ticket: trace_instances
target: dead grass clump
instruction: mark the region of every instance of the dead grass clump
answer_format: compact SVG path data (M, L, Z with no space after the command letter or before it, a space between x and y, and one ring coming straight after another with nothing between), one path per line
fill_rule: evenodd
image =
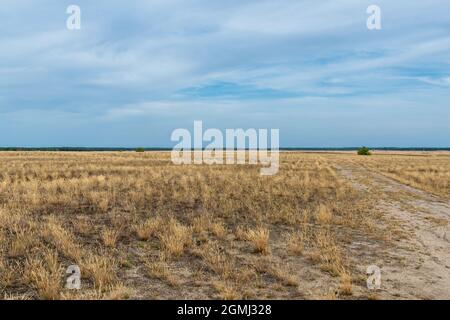
M192 228L187 227L182 225L177 221L175 219L171 219L165 229L160 232L159 237L161 244L162 249L167 256L178 257L182 255L184 251L192 242Z
M321 300L331 301L338 300L338 292L335 290L331 288L326 292L326 293L318 297Z
M303 253L305 245L304 240L304 238L301 232L296 232L289 234L287 237L287 244L288 250L291 254L296 255L300 255Z
M142 241L147 241L152 237L156 235L161 229L163 224L163 221L161 217L158 217L154 218L150 218L145 222L135 227L135 229L138 239Z
M247 229L241 226L237 226L236 231L235 229L235 234L236 240L238 240L245 241L247 237Z
M329 231L319 231L316 236L316 245L318 250L317 255L320 263L320 267L323 271L328 272L333 276L338 276L345 272L341 250L336 244L334 240Z
M290 287L295 287L299 285L298 277L295 274L291 265L285 265L283 266L269 258L270 259L264 258L266 259L258 260L254 266L255 270L260 273L269 275L281 282L282 285Z
M80 216L79 218L78 216L74 224L75 230L79 233L84 236L88 236L92 234L93 232L93 228L90 222L88 217L84 216Z
M75 242L75 237L52 217L50 217L46 225L42 231L42 236L44 240L54 245L56 249L67 257L72 259L75 262L79 262L83 254L81 249L79 245Z
M38 238L35 232L29 228L25 228L15 227L13 231L13 235L10 246L9 250L8 255L12 258L24 257L29 250L33 247L39 244L35 242Z
M4 288L11 286L14 282L17 274L18 273L17 266L7 264L4 260L0 260L0 286Z
M120 230L106 229L102 231L101 236L102 241L105 246L111 248L115 247L115 246L120 235Z
M115 285L108 288L107 293L104 298L107 300L129 300L133 293L133 290L130 288L121 283Z
M199 216L195 217L192 222L193 233L199 234L203 236L209 232L218 238L223 239L227 236L227 229L224 223L218 221L214 222L211 214L205 213Z
M102 192L95 191L91 191L88 195L88 198L93 206L101 213L105 213L108 211L109 207L109 200L108 195Z
M282 282L282 284L286 286L297 287L299 284L298 278L292 273L292 270L287 269L279 267L275 267L271 270L270 274Z
M191 224L192 224L193 232L199 234L207 232L211 227L212 223L212 219L213 219L211 215L207 213L203 213L198 216L194 217Z
M250 242L254 248L255 252L260 253L265 255L269 253L269 230L266 228L259 228L255 230L251 229L247 231L245 239Z
M322 225L325 224L330 224L332 220L332 212L329 207L325 206L326 205L321 204L318 208L316 212L315 218L317 223Z
M224 279L230 279L235 275L234 270L234 265L232 259L228 256L226 254L223 249L221 249L217 242L205 244L201 247L194 250L194 254L202 258L210 270L221 276Z
M220 239L224 239L225 238L227 234L227 230L223 223L217 222L215 223L213 223L210 228L213 235Z
M173 271L170 268L166 258L162 254L157 261L146 261L145 264L147 275L153 278L160 280L166 283L171 287L175 287L179 285L179 282Z
M340 282L339 291L341 295L349 296L353 294L353 289L352 280L351 276L347 273L342 273L340 277Z
M55 300L60 298L60 292L62 285L62 268L58 261L58 257L56 253L52 252L48 252L43 255L42 259L35 257L26 260L24 276L25 281L31 284L31 286L35 288L40 298L47 300Z
M221 281L217 281L213 283L213 285L216 290L218 294L218 298L222 300L237 300L242 299L242 295L237 291L236 287L228 282Z
M83 276L85 270L92 279L95 287L101 291L106 289L109 286L114 285L117 279L116 268L116 264L115 260L111 257L94 255L95 254L90 254L84 263L83 263L81 272Z

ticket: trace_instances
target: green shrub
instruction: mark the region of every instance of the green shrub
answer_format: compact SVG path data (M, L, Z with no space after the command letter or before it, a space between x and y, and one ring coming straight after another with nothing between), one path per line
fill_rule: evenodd
M136 148L136 152L143 153L141 152L145 152L145 149L143 148Z
M369 149L370 148L365 147L361 147L360 149L359 147L357 154L359 155L363 155L367 156L371 155L371 153Z

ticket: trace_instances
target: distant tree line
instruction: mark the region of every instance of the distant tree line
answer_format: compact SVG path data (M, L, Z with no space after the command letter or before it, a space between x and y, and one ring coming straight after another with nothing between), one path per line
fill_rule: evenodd
M165 148L164 147L150 148L118 148L96 147L38 147L34 148L22 147L0 147L0 151L35 151L72 152L81 151L79 152L123 151L136 151L140 152L147 151L169 151L173 149L169 147ZM397 151L450 151L450 147L446 148L440 148L416 147L412 148L386 147L371 147L370 150ZM293 147L291 148L280 148L280 150L289 151L357 151L361 148L357 147L333 148L297 148Z
M162 151L171 150L171 148L109 148L97 147L93 148L87 147L52 147L36 148L14 147L0 147L0 151L38 151L61 152L84 152L119 151Z

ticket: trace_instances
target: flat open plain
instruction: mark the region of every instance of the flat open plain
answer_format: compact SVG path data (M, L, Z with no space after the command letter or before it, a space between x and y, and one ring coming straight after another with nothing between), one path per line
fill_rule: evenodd
M284 152L280 154L280 170L276 176L260 176L258 166L244 165L173 165L168 152L0 152L0 297L7 299L328 299L450 299L450 153L430 153L378 152L371 156L358 156L351 153L318 153ZM66 269L71 265L79 265L81 273L81 290L66 290ZM367 266L378 266L381 270L381 289L367 289Z

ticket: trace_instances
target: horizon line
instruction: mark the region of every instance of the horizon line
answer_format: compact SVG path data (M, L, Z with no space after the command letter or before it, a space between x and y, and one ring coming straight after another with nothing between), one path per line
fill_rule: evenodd
M174 149L173 147L100 147L72 147L68 146L60 147L20 147L12 146L14 147L7 146L9 147L0 147L0 151L135 151L138 149L148 151L170 151ZM371 150L398 151L450 151L450 147L391 147L393 146L381 147L380 146L374 147L366 146ZM350 147L279 147L278 150L293 150L310 151L331 150L342 151L344 150L355 151L364 146ZM259 148L236 148L232 149L228 148L222 148L223 151L230 150L260 150ZM205 150L205 148L191 148L186 150L194 151L199 150ZM261 150L271 150L270 148Z

